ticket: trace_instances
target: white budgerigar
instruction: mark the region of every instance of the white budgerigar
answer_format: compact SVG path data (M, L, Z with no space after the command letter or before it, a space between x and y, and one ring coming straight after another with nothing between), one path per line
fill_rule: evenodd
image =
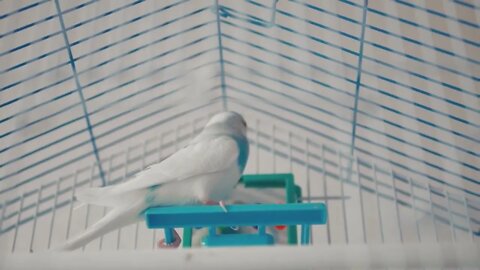
M232 112L223 112L212 117L199 135L194 138L189 144L162 161L149 167L136 175L133 179L117 185L79 190L76 195L77 200L85 203L108 207L112 209L100 220L87 229L84 233L70 240L56 250L73 250L81 247L96 238L111 231L140 220L144 211L150 207L169 205L180 205L212 202L218 202L224 207L222 202L230 196L239 180L247 162L249 149L246 133L246 122L240 114Z

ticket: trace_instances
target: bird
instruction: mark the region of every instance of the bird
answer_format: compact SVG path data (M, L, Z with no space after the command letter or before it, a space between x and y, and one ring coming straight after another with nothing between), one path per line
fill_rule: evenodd
M229 111L215 114L207 123L201 132L184 147L159 162L148 167L134 176L128 181L114 185L102 187L92 187L76 191L75 199L83 203L109 207L110 211L101 219L81 234L69 240L61 246L54 249L56 251L65 251L74 250L109 232L134 223L140 220L145 210L151 207L197 204L211 204L216 201L226 212L226 208L223 202L230 197L244 170L248 159L249 145L246 134L247 130L247 125L241 114Z

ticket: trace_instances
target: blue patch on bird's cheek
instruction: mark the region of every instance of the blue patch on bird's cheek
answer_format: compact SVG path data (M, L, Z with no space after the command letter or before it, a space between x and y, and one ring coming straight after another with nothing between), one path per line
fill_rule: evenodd
M238 165L240 169L240 170L243 174L244 169L245 169L249 154L249 145L248 140L244 137L242 138L235 138L235 140L239 149Z

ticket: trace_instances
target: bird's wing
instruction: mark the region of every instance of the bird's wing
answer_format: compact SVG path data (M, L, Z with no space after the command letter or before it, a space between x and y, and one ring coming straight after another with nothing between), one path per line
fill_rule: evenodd
M239 153L238 146L233 138L226 136L221 136L196 143L188 145L184 148L176 152L161 162L153 165L138 174L131 180L119 185L115 189L114 193L122 193L128 191L136 190L159 185L172 181L179 181L191 178L197 176L202 176L210 174L214 174L228 169L236 165Z

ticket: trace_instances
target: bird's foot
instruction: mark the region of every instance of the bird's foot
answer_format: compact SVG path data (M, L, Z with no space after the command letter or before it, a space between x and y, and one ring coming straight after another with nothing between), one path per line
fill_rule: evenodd
M228 213L228 211L224 202L225 201L217 201L208 200L201 202L205 205L218 205L222 208L225 213Z
M161 239L158 243L158 248L165 249L174 249L179 247L181 243L181 239L175 229L172 229L174 238L175 240L171 243L165 243L165 239Z
M223 201L219 201L219 206L222 208L225 213L227 213L228 212L224 202Z

